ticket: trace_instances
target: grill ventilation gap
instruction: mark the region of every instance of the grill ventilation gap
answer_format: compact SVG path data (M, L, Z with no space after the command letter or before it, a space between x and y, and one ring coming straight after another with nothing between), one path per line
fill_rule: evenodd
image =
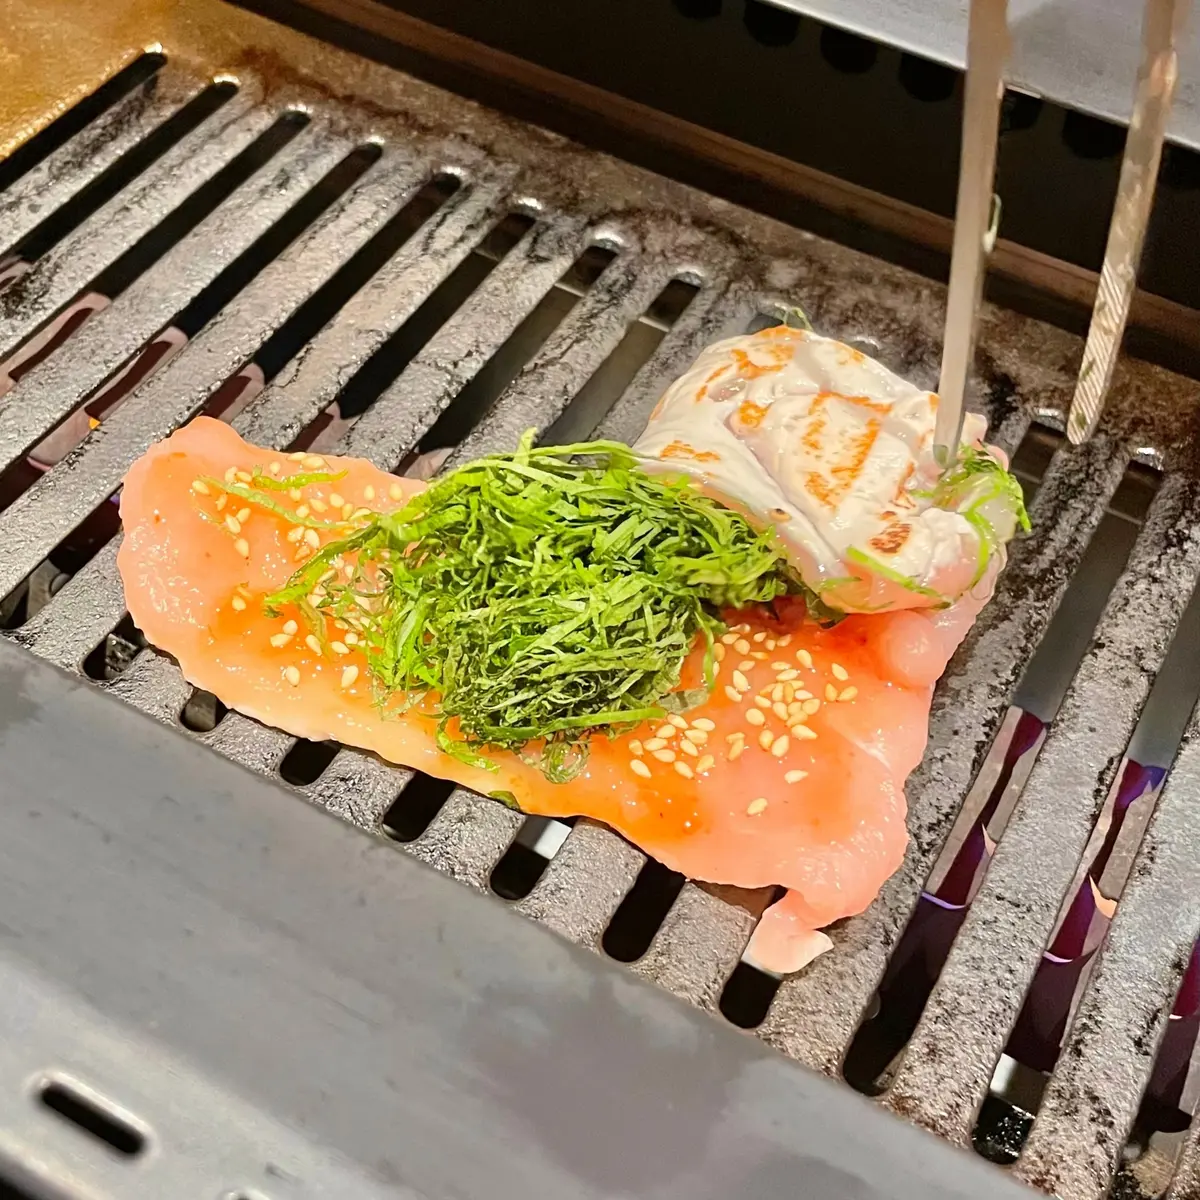
M634 962L645 954L684 885L685 877L649 858L642 868L633 886L619 905L602 937L602 948L609 957L621 962Z
M44 1085L39 1094L39 1100L47 1108L123 1156L134 1157L144 1151L146 1140L144 1134L94 1100L58 1081Z

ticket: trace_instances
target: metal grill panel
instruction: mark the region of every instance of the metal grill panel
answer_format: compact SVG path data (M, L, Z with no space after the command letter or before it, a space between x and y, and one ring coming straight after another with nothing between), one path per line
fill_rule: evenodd
M294 444L510 212L526 212L534 221L336 444L392 470L416 450L461 393L514 338L589 246L603 243L616 255L474 424L454 459L510 446L526 427L549 430L672 279L692 280L698 291L599 423L596 435L633 439L662 388L709 341L746 328L755 316L800 301L820 329L857 342L918 383L933 384L945 297L940 286L506 121L414 82L356 63L383 112L311 87L239 73L238 92L55 245L0 300L0 348L10 349L35 332L285 112L302 107L312 121L0 402L0 467L14 464L348 154L371 139L381 158L226 303L171 362L142 382L79 446L0 513L0 595L16 587L113 492L134 457L195 413L440 171L458 175L462 185L387 260L376 264L233 423L246 437L282 450ZM833 931L837 949L782 985L758 1036L799 1060L834 1074L1020 682L1132 457L1155 462L1166 472L1157 499L885 1103L963 1143L1093 824L1097 807L1200 570L1200 509L1189 437L1200 407L1197 384L1127 361L1100 434L1087 448L1056 453L1033 506L1034 536L1016 546L998 591L935 693L927 757L908 785L913 839L905 864L870 910ZM1106 1190L1152 1063L1153 1047L1200 921L1193 902L1197 858L1186 845L1200 732L1193 721L1094 977L1018 1173L1069 1200L1093 1200ZM107 111L0 197L0 251L12 247L203 90L204 72L170 65ZM633 971L713 1012L770 894L686 882ZM992 308L981 331L978 394L1002 446L1014 451L1033 419L1060 424L1081 347L1072 335ZM647 859L609 830L580 820L516 910L595 950ZM125 614L112 541L12 636L50 661L75 671ZM456 789L405 851L481 891L524 822L502 804ZM391 806L413 800L414 773L343 748L302 794L375 834ZM192 692L170 660L146 650L104 687L170 726ZM295 740L232 712L197 740L257 772L275 775ZM1173 1197L1198 1195L1195 1143L1185 1153Z

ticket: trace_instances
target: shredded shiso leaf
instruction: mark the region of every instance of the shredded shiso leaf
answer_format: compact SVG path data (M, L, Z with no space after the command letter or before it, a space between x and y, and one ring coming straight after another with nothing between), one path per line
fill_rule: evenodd
M492 456L453 470L390 514L373 514L347 536L328 544L267 602L270 609L296 602L322 638L327 617L352 621L381 700L434 713L439 747L467 763L492 769L488 748L516 750L554 781L567 781L585 765L589 736L598 731L614 733L702 702L713 686L712 643L725 630L720 611L770 601L787 592L805 592L821 617L838 618L804 588L769 531L756 531L743 516L704 496L687 479L645 473L629 447L608 441L537 449L529 432L515 454ZM681 666L700 635L706 640L705 687L680 691ZM357 555L349 580L330 566Z

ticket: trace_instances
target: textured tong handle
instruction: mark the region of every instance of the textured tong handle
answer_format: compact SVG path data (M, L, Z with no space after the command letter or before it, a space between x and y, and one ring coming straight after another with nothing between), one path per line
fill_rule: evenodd
M972 0L970 11L961 157L937 418L934 445L935 458L942 467L949 467L957 458L963 418L966 383L972 360L986 261L995 237L998 210L994 203L993 190L1004 67L1008 53L1007 0Z
M1177 46L1192 0L1147 0L1143 24L1142 52L1133 110L1120 175L1119 186L1083 359L1067 422L1068 439L1077 445L1087 440L1094 431L1110 387L1136 287L1137 273L1152 205L1166 128L1178 74Z

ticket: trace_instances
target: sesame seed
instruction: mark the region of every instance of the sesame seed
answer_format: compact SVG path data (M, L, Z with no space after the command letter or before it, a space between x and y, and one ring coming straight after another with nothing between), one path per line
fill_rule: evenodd
M284 679L292 686L298 686L300 681L300 674L299 669L293 665L284 669Z
M790 715L802 714L804 710L803 700L794 700L787 703L787 710Z
M644 749L642 742L636 739L631 739L629 746L631 753L638 757L642 756Z
M752 659L745 659L739 662L737 669L743 672L752 671L756 664Z
M786 783L790 784L794 784L802 780L807 777L808 772L801 770L791 770L786 772L784 778Z
M674 765L675 771L684 778L690 779L694 778L694 773L692 769L688 764L678 760Z
M772 755L778 758L782 758L788 751L790 744L790 739L786 734L778 737L770 748Z
M655 731L655 738L668 739L675 737L676 732L674 726L670 724L664 724Z
M722 636L721 643L726 646L731 646L735 644L738 639L737 634L730 632Z
M772 702L768 696L762 695L761 694L754 697L754 703L760 708L766 710L771 708Z
M403 490L398 483L393 483L389 485L388 493L390 499L396 501L402 500L403 495Z
M289 461L300 463L302 463L305 457L305 452L302 451L290 452L288 456Z
M233 514L225 517L224 523L227 529L235 535L241 533L241 525L237 518Z
M805 690L797 690L794 695L795 701L806 701L813 698L812 693Z
M353 632L349 632L344 639L347 645L356 645L359 639L357 634Z
M246 601L240 596L234 595L231 601L232 607L237 611L243 611L247 608Z
M731 627L732 631L739 634L744 634L750 632L751 626L747 623L743 623L736 626Z
M310 501L311 507L314 512L323 513L327 511L327 504L318 498L314 497Z
M308 517L310 511L308 506L304 504L300 504L296 510L296 517L302 520Z
M799 671L793 668L790 668L779 673L778 678L781 682L790 682L799 677Z
M739 669L732 672L732 680L734 687L743 692L750 690L750 684L745 674Z
M236 476L236 468L231 466L224 472L224 479L226 483L231 483L235 482Z
M693 728L703 730L709 732L715 730L715 724L711 719L701 717L693 720L692 724Z
M272 647L277 648L281 648L289 643L292 639L292 635L288 633L280 633L271 636L269 640Z
M251 510L248 506L238 511L236 515L238 522L244 524L251 517Z
M294 620L288 620L283 626L283 630L285 633L294 635L298 630L298 623Z
M693 757L699 757L699 751L696 744L684 738L679 744L679 748L683 753Z
M331 648L334 653L338 655L345 655L349 653L349 647L341 641L336 640L331 642Z
M644 746L647 751L652 752L662 748L666 745L665 739L655 736L645 741Z
M777 644L776 639L768 637L763 644L765 649L769 651L775 650Z
M731 747L727 755L728 761L736 761L745 750L745 741L739 741Z
M303 458L303 465L311 470L314 470L326 466L325 461L321 456L315 455L309 455Z
M830 702L836 701L838 696L838 689L832 684L826 684L824 691L825 699Z
M765 652L757 651L753 651L750 655L751 659L757 662L763 662L767 661L769 656Z
M816 713L819 709L821 703L819 699L812 697L803 702L805 713L810 716Z
M338 493L334 492L329 495L329 502L334 508L341 509L345 503L344 498Z
M218 496L216 503L217 512L223 510L227 504L228 498L227 494L223 493Z
M760 709L749 709L746 714L746 719L751 725L760 726L765 725L765 717Z
M743 695L730 685L725 685L724 690L725 695L732 701L735 703L739 703Z
M293 526L288 532L286 536L289 542L294 543L301 541L305 531L303 526Z
M750 650L750 643L743 638L737 638L733 644L735 651L744 656L748 654Z
M713 657L717 663L723 661L727 653L725 645L720 642L716 642L713 647Z
M789 715L786 704L781 701L777 701L772 706L772 710L777 717L781 720L786 721Z
M683 738L694 743L702 745L708 741L708 732L702 729L694 727L684 730Z
M680 730L688 728L688 723L684 718L677 714L670 714L667 719L671 725Z
M236 551L244 558L249 558L250 552L250 548L247 540L243 538L239 538L234 545Z
M645 762L637 758L632 758L629 764L632 771L637 775L644 778L650 778L651 773L649 768Z
M669 763L674 762L677 756L675 752L669 748L661 748L650 752L652 756L660 762Z
M341 515L344 520L348 520L353 512L353 506L348 502L341 505Z
M858 689L854 686L849 686L841 691L838 696L838 700L842 702L846 702L854 700L858 693Z
M191 487L194 492L203 495L209 495L210 491L208 487L202 479L198 478L192 481Z
M319 535L315 529L309 528L304 531L304 541L310 546L315 549L320 545L320 539Z
M770 751L775 740L775 735L768 729L764 728L760 733L758 739L758 743L762 749Z
M238 470L235 475L235 478L242 483L250 483L253 477L250 473L244 470Z
M793 686L790 682L783 683L783 701L788 704L792 703L795 697L795 690Z
M302 497L301 491L297 488L291 488L288 492L289 498L295 501L300 501Z
M276 476L280 474L282 467L278 461L274 461L269 464L268 469L270 474Z
M731 743L741 740L744 740L745 734L739 730L726 735L725 737L725 741Z
M773 671L781 671L789 669L790 664L784 661L778 661L770 663Z
M782 701L784 693L782 684L776 683L770 690L769 694L772 701L775 702Z
M309 649L318 654L321 654L321 645L318 639L314 634L311 633L306 636L305 641Z
M788 716L786 723L788 729L793 729L798 725L804 724L808 719L806 713L801 712Z
M831 664L831 672L838 681L846 681L849 677L849 673L844 667L837 663Z
M761 814L768 806L768 800L764 797L758 797L751 801L746 810L747 814L753 816Z
M803 740L814 740L819 736L816 732L806 725L796 725L792 731L795 736Z
M699 758L695 766L696 771L701 772L705 772L711 769L715 764L715 758L711 754L707 754Z
M765 639L767 635L766 635L765 631L758 631L752 637L752 641L758 643L762 643Z
M795 656L802 666L809 669L813 667L813 662L811 654L805 649L801 649L796 652Z
M341 674L340 685L343 689L350 687L358 677L359 669L356 665L348 665Z
M364 487L363 493L364 497L367 501L374 501L376 493L375 489L372 485L368 485Z

